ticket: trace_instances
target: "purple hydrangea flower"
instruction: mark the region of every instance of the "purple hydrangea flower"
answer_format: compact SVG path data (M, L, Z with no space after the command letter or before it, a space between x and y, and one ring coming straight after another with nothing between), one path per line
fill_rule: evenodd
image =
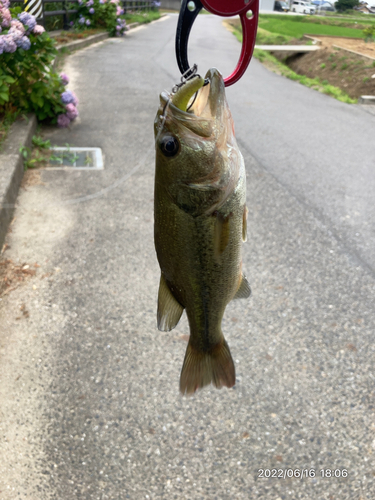
M64 128L68 127L70 123L70 120L67 114L60 114L57 119L57 123L59 127Z
M73 103L71 103L66 105L66 109L67 113L66 114L68 118L72 121L79 115L78 111L76 107Z
M86 25L88 25L88 27L91 23L89 19L86 20Z
M85 22L85 18L84 17L80 17L78 22L81 24L84 24Z
M73 91L71 91L72 97L73 95L73 99L72 103L76 106L78 105L79 101L76 95Z
M0 36L0 56L4 51L4 45L3 36Z
M0 4L2 4L5 9L8 9L10 5L10 0L0 0Z
M3 42L4 48L3 47L3 52L8 53L13 53L16 51L17 47L17 46L12 36L12 35L7 34L9 35L2 35Z
M94 8L90 8L89 11L90 14L94 14L95 13L95 9Z
M33 30L33 34L35 35L39 35L43 33L44 31L45 33L45 31L44 27L40 25L36 25L34 29Z
M61 99L63 104L67 104L75 102L74 101L74 97L75 97L71 91L69 89L61 94Z
M61 73L60 76L61 82L62 80L63 85L67 85L69 82L69 78L65 73Z
M120 31L121 30L121 26L117 25L116 28L117 31Z
M100 5L101 4L103 4L107 1L105 0L99 0Z
M27 36L23 36L18 42L16 42L18 47L23 49L24 50L29 50L31 46L31 43L28 37Z
M94 3L94 0L89 0L86 5L87 7L91 7Z
M18 15L19 20L26 26L29 28L27 29L31 31L35 28L36 24L37 24L34 16L26 12L22 12L22 13Z
M8 31L8 35L12 37L14 41L17 45L18 47L20 41L24 35L24 29L23 32L18 30L19 29L12 28Z

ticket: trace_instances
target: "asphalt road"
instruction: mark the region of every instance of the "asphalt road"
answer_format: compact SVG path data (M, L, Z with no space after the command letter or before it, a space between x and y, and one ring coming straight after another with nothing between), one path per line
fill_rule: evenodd
M153 122L161 89L170 89L179 79L173 48L177 16L172 16L129 33L124 39L109 40L68 57L65 69L80 100L80 120L69 130L43 129L54 145L101 146L105 156L105 170L96 172L46 171L32 175L21 193L4 257L31 266L37 262L36 274L0 301L0 500L99 499L242 499L371 500L375 497L374 306L375 302L374 173L374 116L361 107L343 104L268 71L255 60L241 81L226 92L234 117L238 141L245 158L248 184L248 241L244 246L244 269L252 286L252 299L229 304L222 326L236 363L237 381L232 390L207 388L187 399L177 391L188 331L186 317L173 332L163 333L156 329L156 299L160 275L153 245ZM231 73L241 48L233 35L222 28L220 19L201 15L193 30L190 58L203 72L215 65L225 74ZM261 477L260 471L277 470L275 478ZM305 471L303 479L287 477L297 469Z

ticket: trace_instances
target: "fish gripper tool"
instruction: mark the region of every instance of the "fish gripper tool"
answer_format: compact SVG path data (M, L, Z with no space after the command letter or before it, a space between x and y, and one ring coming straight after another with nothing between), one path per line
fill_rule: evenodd
M224 80L225 85L229 86L235 83L242 77L250 62L254 50L259 14L259 0L182 0L181 8L178 21L175 46L178 66L182 74L188 75L190 67L188 60L188 42L191 29L194 22L201 9L204 8L209 12L222 17L231 17L239 14L241 22L243 35L242 48L239 60L233 73Z

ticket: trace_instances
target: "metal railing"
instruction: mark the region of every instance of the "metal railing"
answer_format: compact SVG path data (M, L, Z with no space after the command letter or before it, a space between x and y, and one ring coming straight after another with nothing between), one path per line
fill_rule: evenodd
M120 2L123 8L125 13L133 11L137 11L148 10L152 8L153 6L153 1L145 0L122 0Z
M58 16L62 16L63 24L63 29L68 30L70 27L69 23L71 14L77 14L78 10L73 7L78 4L78 0L41 0L42 6L42 15L37 18L38 23L46 27L46 18ZM125 13L137 12L151 9L153 6L153 0L120 0L120 3L123 8ZM62 5L63 8L59 10L50 10L45 8L45 4L51 4L53 3ZM11 0L11 4L25 5L24 0Z

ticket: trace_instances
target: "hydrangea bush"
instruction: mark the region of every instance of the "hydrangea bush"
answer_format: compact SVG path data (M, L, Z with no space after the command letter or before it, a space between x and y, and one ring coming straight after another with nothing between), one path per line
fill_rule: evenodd
M64 113L59 114L57 118L57 123L59 127L65 127L69 126L70 122L74 121L78 115L77 104L78 106L78 100L74 92L68 90L64 90L60 97L62 103L64 107ZM65 86L69 83L69 78L64 72L60 76L61 83Z
M119 0L78 0L78 18L75 23L75 28L82 29L89 27L94 28L103 28L107 30L111 36L122 36L127 29L126 20L120 17L125 13L119 4Z
M76 107L78 102L74 94L66 90L65 86L68 82L66 75L60 77L52 69L52 63L57 54L54 43L41 25L37 25L35 17L19 8L9 9L9 0L0 0L0 113L11 111L34 112L39 120L50 119L53 124L57 122L61 126L66 126L79 114ZM67 99L62 96L69 93L74 97Z

